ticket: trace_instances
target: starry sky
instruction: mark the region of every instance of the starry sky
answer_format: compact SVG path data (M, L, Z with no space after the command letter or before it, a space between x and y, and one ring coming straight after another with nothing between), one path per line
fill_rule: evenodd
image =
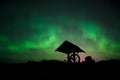
M9 62L7 63L16 62L24 62L31 61L52 60L63 60L66 58L66 54L61 53L59 52L55 52L55 49L59 47L65 40L67 40L77 45L87 53L85 54L79 53L79 54L84 61L84 57L89 55L93 57L96 61L103 60L116 59L120 59L120 26L120 8L118 0L2 0L0 3L0 62Z

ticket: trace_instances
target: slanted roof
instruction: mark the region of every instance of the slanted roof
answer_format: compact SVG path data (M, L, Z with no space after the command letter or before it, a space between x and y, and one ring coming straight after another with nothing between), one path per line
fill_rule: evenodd
M68 41L64 41L55 51L61 52L67 54L78 52L84 52L85 54L85 51L84 51L74 44Z

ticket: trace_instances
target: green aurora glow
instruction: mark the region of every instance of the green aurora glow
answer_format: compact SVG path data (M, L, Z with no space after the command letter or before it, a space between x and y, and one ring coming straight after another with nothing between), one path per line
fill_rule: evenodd
M83 58L88 55L92 56L93 58L97 60L116 59L120 59L119 48L120 50L120 43L118 38L120 38L115 36L119 34L120 33L116 30L120 28L117 27L119 24L118 20L116 19L117 22L112 24L109 22L111 22L113 18L108 18L111 20L108 20L109 24L103 22L96 19L91 18L87 12L86 8L76 10L72 13L69 14L66 10L68 10L71 5L66 4L61 7L61 4L57 5L53 3L58 8L53 8L53 6L48 6L52 4L52 1L50 4L46 4L39 6L36 1L36 4L35 2L30 4L28 3L14 3L12 2L8 4L4 3L0 9L1 9L0 18L1 16L0 43L0 58L1 62L25 62L31 60L35 61L46 60L54 59L59 60L64 60L66 56L67 55L57 52L55 52L55 49L65 40L67 40L77 45L87 52L87 54L80 54L82 58ZM104 4L100 4L103 5L106 9L103 10L108 10L106 3ZM99 14L97 11L93 13ZM114 15L118 13L115 13L115 12L111 15ZM112 10L111 10L107 12L113 12ZM112 25L112 30L110 26L110 24ZM91 11L87 11L91 13L93 12ZM101 12L100 16L101 15L102 15L102 10ZM104 12L103 12L104 14L108 14ZM61 8L64 7L65 9ZM116 26L114 26L115 23ZM60 8L59 10L57 9ZM117 16L112 16L115 17Z

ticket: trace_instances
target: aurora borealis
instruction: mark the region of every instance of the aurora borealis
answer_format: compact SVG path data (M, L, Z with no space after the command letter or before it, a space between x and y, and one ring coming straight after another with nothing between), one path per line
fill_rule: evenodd
M16 0L6 1L2 0L0 4L0 61L3 62L21 62L34 61L49 60L53 59L58 60L64 60L66 56L67 55L57 52L55 52L55 49L60 45L66 40L67 40L77 45L81 48L86 51L87 54L80 54L82 58L83 57L87 55L93 56L92 57L96 60L97 60L120 59L120 30L120 10L119 3L115 0L105 0L107 1L101 0L19 0L21 1Z

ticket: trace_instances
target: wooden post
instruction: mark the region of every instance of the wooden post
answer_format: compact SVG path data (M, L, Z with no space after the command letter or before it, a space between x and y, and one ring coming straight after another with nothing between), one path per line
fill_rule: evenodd
M75 64L75 53L73 53L73 60Z
M71 62L70 59L70 54L67 54L67 57L68 63Z

